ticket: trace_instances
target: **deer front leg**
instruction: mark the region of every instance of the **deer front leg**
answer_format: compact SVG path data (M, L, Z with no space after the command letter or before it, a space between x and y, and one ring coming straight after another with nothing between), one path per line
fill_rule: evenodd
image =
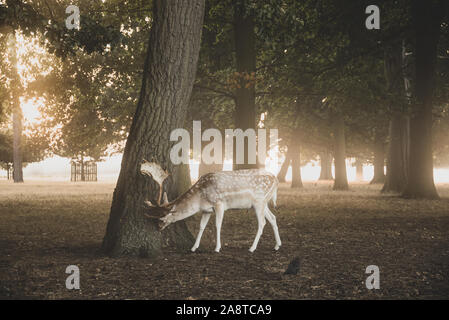
M264 210L265 204L258 204L254 206L254 207L258 222L258 230L256 234L256 236L252 245L250 249L249 250L250 252L254 252L256 250L259 240L261 236L266 222L265 219L265 214Z
M221 232L221 227L223 219L224 213L224 209L222 204L217 204L214 208L214 209L216 216L216 228L217 236L215 252L219 252L221 248L221 236L220 238Z
M196 240L194 245L191 249L192 252L195 252L198 247L199 247L200 241L204 230L210 218L211 214L212 213L203 213L201 218L200 227Z

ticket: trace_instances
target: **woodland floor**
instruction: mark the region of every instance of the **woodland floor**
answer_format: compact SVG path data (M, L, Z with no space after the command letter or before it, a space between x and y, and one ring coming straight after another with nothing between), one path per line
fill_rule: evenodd
M438 185L441 200L405 200L392 195L380 195L380 185L353 184L349 192L332 192L330 182L308 183L303 190L293 190L282 184L280 189L276 214L283 245L278 252L273 251L274 239L271 226L267 223L258 248L252 255L248 251L256 232L256 218L252 211L230 211L225 214L222 230L223 250L218 254L213 251L215 243L215 230L213 217L206 229L199 252L166 252L156 260L140 258L109 258L98 254L108 217L114 185L98 183L28 182L19 186L2 180L0 184L0 298L5 299L338 299L449 299L449 185ZM81 290L69 290L65 289L66 269L67 265L76 265L80 268ZM380 290L367 290L365 269L368 265L377 265L380 269ZM300 272L296 275L282 275L293 257L300 257ZM199 216L194 216L187 222L195 236L199 225Z

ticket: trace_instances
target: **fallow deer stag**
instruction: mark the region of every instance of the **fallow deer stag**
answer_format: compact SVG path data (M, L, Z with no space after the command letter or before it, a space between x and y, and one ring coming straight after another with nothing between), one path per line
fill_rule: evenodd
M202 215L199 231L194 246L190 249L194 252L199 246L202 235L212 213L215 212L217 237L215 251L219 252L221 248L221 241L220 234L224 211L228 209L248 209L253 207L257 216L258 226L257 234L249 251L253 252L257 246L265 225L265 218L269 221L273 229L276 242L275 250L279 249L281 242L275 216L270 210L267 203L271 200L276 207L278 179L270 173L263 170L256 169L229 171L211 173L204 175L186 192L170 203L165 192L164 195L164 204L160 203L162 198L163 182L169 175L156 163L143 160L140 170L142 174L152 177L159 184L160 190L156 206L149 201L145 201L147 208L146 217L159 219L159 228L162 230L172 223L185 219L201 211Z

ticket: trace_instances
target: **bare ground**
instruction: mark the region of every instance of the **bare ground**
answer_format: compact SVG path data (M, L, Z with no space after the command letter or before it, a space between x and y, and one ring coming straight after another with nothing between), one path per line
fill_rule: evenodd
M157 260L138 258L111 258L99 255L98 251L105 231L114 185L98 183L29 182L17 186L3 180L0 184L0 298L5 299L333 299L422 299L449 298L449 185L438 185L441 200L405 200L392 195L380 195L378 186L354 184L349 192L332 192L330 183L306 183L304 190L293 190L282 184L280 189L276 214L283 246L277 253L273 249L275 243L271 227L267 224L257 250L252 255L248 251L256 232L256 218L252 211L230 211L225 214L222 230L222 253L214 253L215 235L213 218L206 229L199 251L195 253L167 251ZM81 290L69 290L65 289L66 269L67 265L76 265L80 268ZM377 265L380 269L380 290L368 290L365 286L367 265ZM293 257L300 257L300 272L296 275L282 275ZM195 235L199 225L199 216L195 216L188 221L189 227Z

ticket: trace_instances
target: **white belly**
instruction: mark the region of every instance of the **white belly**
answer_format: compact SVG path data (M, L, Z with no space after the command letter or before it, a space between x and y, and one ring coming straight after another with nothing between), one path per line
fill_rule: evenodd
M254 202L254 199L252 194L248 192L248 193L235 194L231 195L225 197L224 201L225 210L228 209L247 209L251 208Z

